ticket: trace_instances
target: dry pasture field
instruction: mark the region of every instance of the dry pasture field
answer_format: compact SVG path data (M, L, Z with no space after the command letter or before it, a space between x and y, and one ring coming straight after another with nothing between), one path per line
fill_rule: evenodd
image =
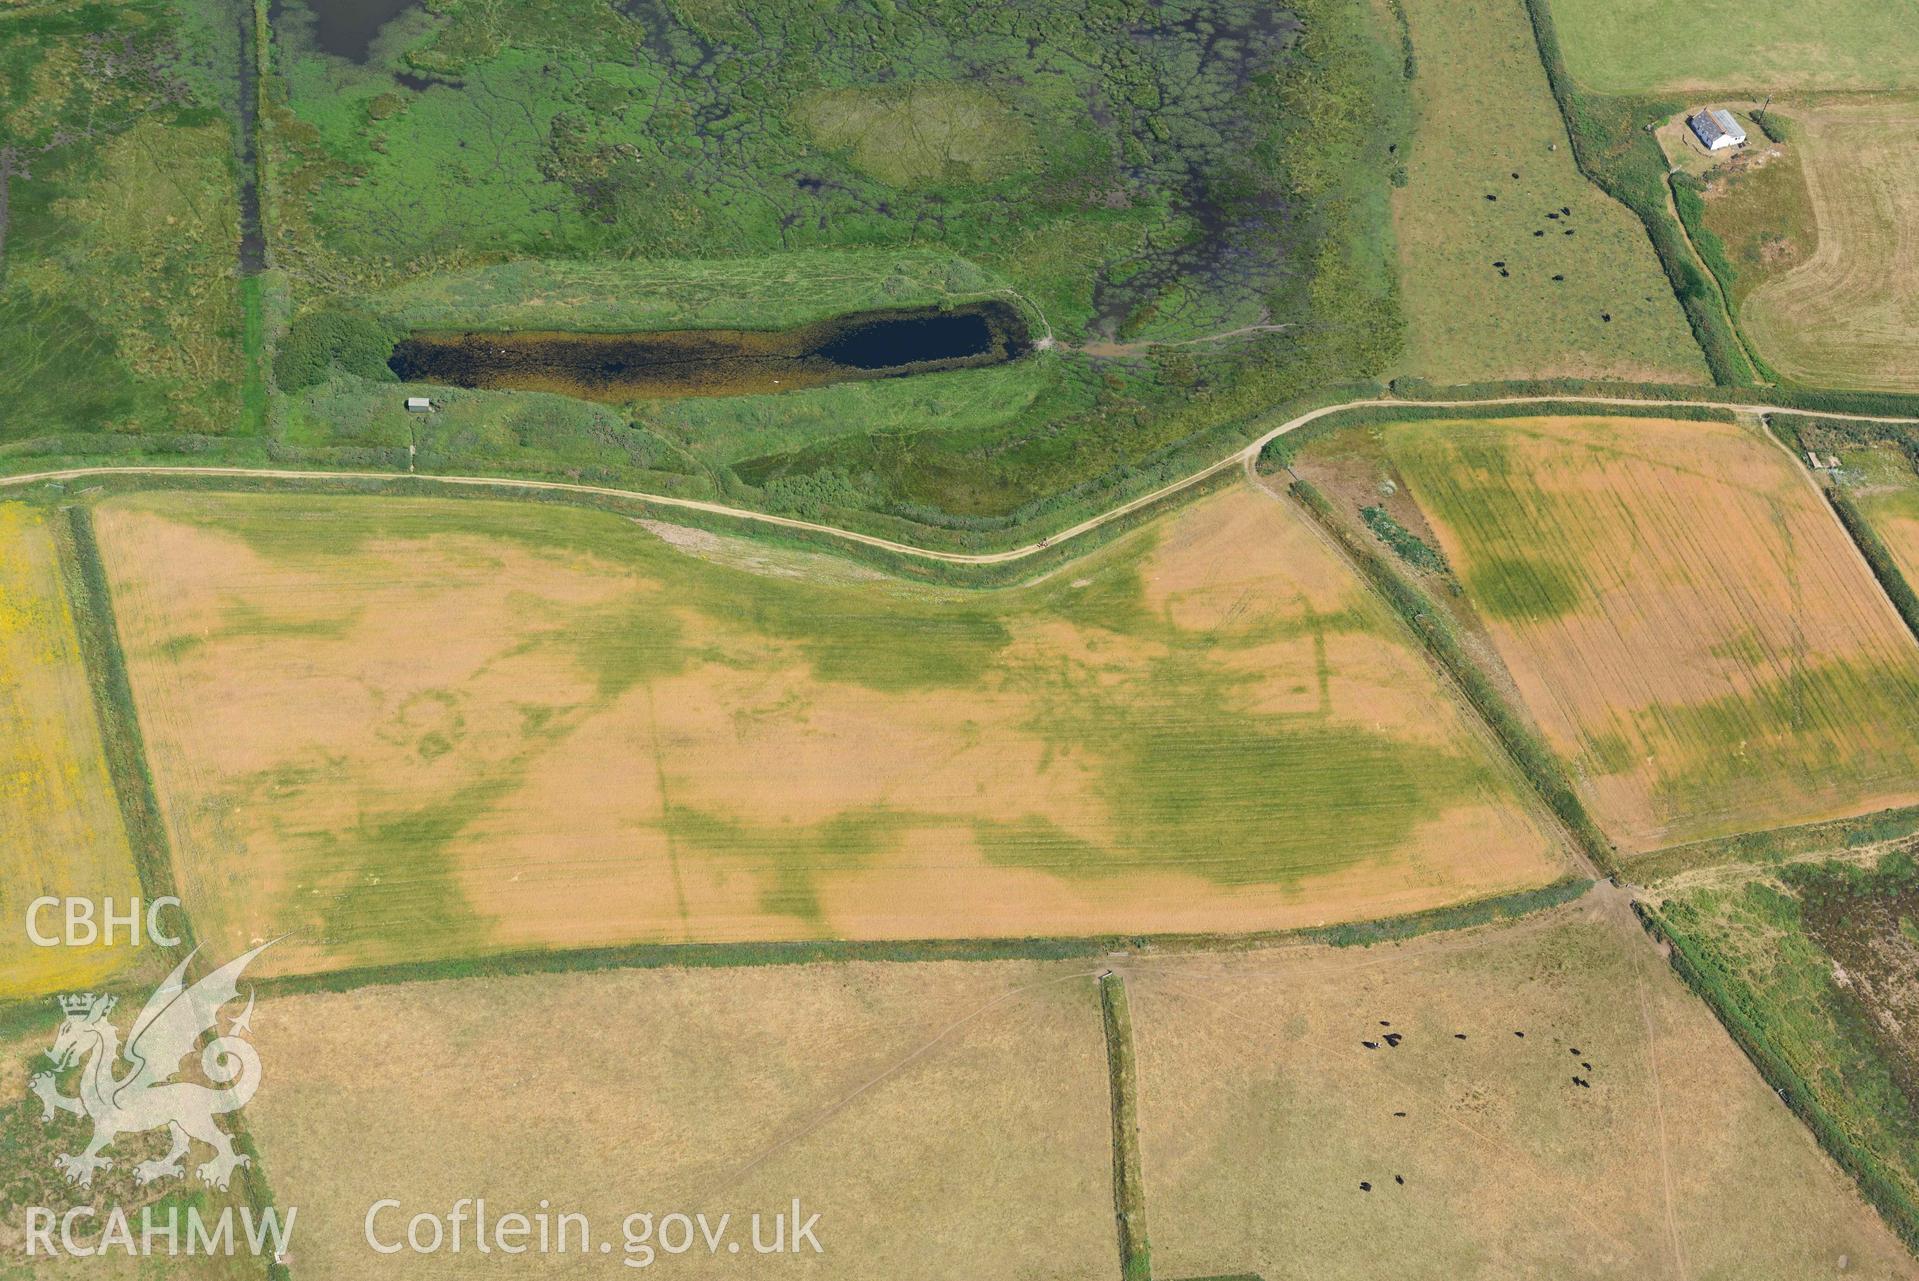
M977 593L904 584L825 558L577 509L484 502L156 493L108 500L96 516L142 723L183 887L201 937L226 952L291 932L262 964L286 972L545 946L799 938L897 938L1273 928L1407 911L1549 883L1565 863L1511 772L1449 697L1397 625L1295 511L1248 485L1208 498L1024 588Z
M81 988L109 977L133 955L126 947L35 947L24 928L29 903L43 895L116 899L121 909L140 889L102 747L98 719L82 662L73 613L64 589L50 515L18 503L0 503L0 922L0 1000ZM57 929L55 917L42 916L42 929Z
M1570 377L1685 382L1707 381L1702 358L1638 219L1581 175L1541 64L1522 0L1402 0L1417 69L1413 84L1416 127L1404 187L1394 192L1393 207L1408 338L1402 372L1447 384L1489 379Z
M490 1263L472 1252L380 1257L362 1239L367 1208L386 1197L403 1203L375 1223L383 1239L397 1236L414 1213L446 1214L460 1197L486 1198L490 1216L549 1207L587 1215L593 1262L574 1253L512 1260L527 1276L627 1271L622 1220L634 1212L731 1215L733 1240L749 1242L750 1216L786 1211L794 1198L815 1214L821 1251L756 1259L749 1248L658 1256L658 1270L677 1276L745 1276L1102 1279L1117 1275L1107 1066L1094 969L1081 964L951 963L636 970L415 984L266 1001L255 1024L269 1078L247 1113L281 1204L300 1206L295 1276L464 1278Z
M1791 114L1817 228L1817 246L1806 262L1758 287L1744 302L1740 320L1762 355L1784 376L1817 385L1901 391L1919 390L1919 99L1877 96L1794 107Z
M1304 947L1230 955L1169 957L1127 965L1139 1064L1141 1132L1155 1275L1426 1279L1728 1277L1759 1281L1912 1277L1913 1260L1643 937L1623 901L1601 887L1574 904L1517 923L1360 950Z
M1919 649L1813 484L1782 448L1745 427L1713 422L1542 418L1392 426L1385 442L1548 741L1571 762L1601 825L1629 853L1721 835L1853 814L1919 799Z

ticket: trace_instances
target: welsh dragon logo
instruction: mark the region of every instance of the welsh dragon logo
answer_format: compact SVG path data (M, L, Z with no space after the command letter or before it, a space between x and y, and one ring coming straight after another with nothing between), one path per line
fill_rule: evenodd
M214 1120L247 1104L262 1079L259 1054L245 1038L254 1006L251 993L244 1011L201 1050L200 1065L213 1086L172 1079L205 1033L215 1031L220 1007L237 998L238 976L270 943L257 947L188 986L185 976L191 953L151 995L131 1028L124 1051L109 1017L118 998L89 994L59 998L65 1017L47 1054L55 1069L34 1074L28 1087L41 1100L48 1123L61 1111L92 1119L92 1140L79 1155L59 1154L54 1162L70 1183L88 1187L96 1170L110 1168L113 1162L101 1153L120 1135L168 1127L172 1144L164 1157L138 1162L133 1173L139 1184L184 1175L182 1160L195 1139L214 1148L213 1158L195 1168L200 1180L225 1190L235 1170L251 1160L234 1151L233 1140ZM78 1096L60 1095L56 1079L80 1063ZM123 1055L128 1066L123 1075L115 1075Z

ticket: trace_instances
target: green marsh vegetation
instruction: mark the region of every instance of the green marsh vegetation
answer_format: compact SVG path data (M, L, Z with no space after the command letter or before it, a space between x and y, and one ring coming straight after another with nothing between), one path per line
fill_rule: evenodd
M213 0L142 0L112 5L55 1L10 7L0 18L0 457L120 449L128 438L166 437L189 451L241 426L243 309L238 288L237 146L228 112L237 94L239 8Z
M942 526L961 539L1015 526L1119 488L1200 432L1235 432L1270 404L1380 370L1400 343L1386 202L1405 94L1395 38L1378 14L1352 0L1304 0L1287 10L1243 1L1026 5L984 13L942 0L866 5L766 4L751 13L693 3L450 0L403 12L373 40L363 63L321 52L298 4L277 7L266 127L273 257L293 291L276 450L317 460L369 446L357 388L398 401L398 391L358 348L395 328L615 329L795 325L851 310L1007 299L1054 345L1012 367L780 394L627 404L620 428L649 460L671 456L692 489L778 510ZM565 424L516 440L511 468L613 483L655 469L592 447ZM519 397L490 392L467 411L491 440Z

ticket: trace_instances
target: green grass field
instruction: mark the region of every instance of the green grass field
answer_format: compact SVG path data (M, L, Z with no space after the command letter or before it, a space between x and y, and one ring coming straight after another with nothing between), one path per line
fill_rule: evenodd
M1909 5L1895 0L1830 0L1813 6L1796 0L1697 0L1679 5L1660 0L1550 0L1569 68L1581 85L1611 94L1670 93L1710 89L1755 95L1806 90L1856 90L1919 87L1919 25Z
M238 62L215 63L222 51L207 1L140 0L117 5L59 2L10 7L0 15L0 178L9 188L0 206L0 457L113 449L110 438L130 435L217 436L240 430L242 317L234 276L239 233L231 130L221 112Z
M1404 0L1416 72L1413 82L1416 122L1405 187L1394 195L1408 339L1402 372L1440 382L1566 376L1678 382L1706 380L1704 363L1638 220L1579 174L1520 0Z

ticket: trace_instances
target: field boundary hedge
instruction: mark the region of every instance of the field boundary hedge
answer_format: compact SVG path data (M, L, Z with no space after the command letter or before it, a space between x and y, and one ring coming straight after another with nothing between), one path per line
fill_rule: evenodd
M903 554L845 537L848 531L761 524L755 511L719 512L671 506L640 492L594 492L529 488L507 477L496 483L445 483L431 476L384 475L314 472L295 477L277 476L268 471L208 473L183 469L100 476L86 495L89 501L145 492L193 492L247 494L307 494L344 497L433 499L549 504L592 510L630 518L652 518L793 551L843 556L907 580L983 591L1028 582L1084 557L1157 517L1236 482L1242 473L1236 466L1222 466L1194 479L1193 483L1104 523L1079 536L1017 560L984 564L952 563Z
M1919 1252L1919 1209L1871 1155L1851 1141L1840 1122L1822 1106L1806 1083L1771 1042L1759 1021L1710 958L1699 954L1706 950L1655 912L1634 901L1633 912L1650 936L1668 947L1671 966L1691 990L1705 1002L1762 1077L1788 1107L1811 1131L1821 1146L1852 1179L1887 1224L1909 1249Z
M1187 472L1166 469L1175 479L1109 506L1064 529L1027 529L1014 536L1034 540L991 549L975 536L918 543L900 540L936 530L893 522L880 533L874 520L861 519L835 525L712 500L532 475L276 468L251 458L175 464L111 462L58 457L58 465L41 471L8 470L8 462L32 455L0 446L0 490L41 482L57 488L69 481L144 477L155 483L206 486L210 478L240 489L248 482L284 488L345 484L357 491L420 495L473 490L504 498L550 501L561 495L587 496L622 512L665 510L676 522L703 527L712 520L758 535L775 528L785 537L844 550L850 543L886 557L878 563L910 576L968 585L997 586L1024 573L1018 565L1050 566L1097 542L1096 534L1189 499L1230 472L1263 440L1270 452L1281 438L1296 444L1338 427L1373 421L1556 414L1587 417L1634 416L1723 420L1729 414L1898 417L1900 426L1919 425L1919 395L1767 389L1765 401L1729 401L1725 388L1560 380L1439 388L1413 380L1399 380L1390 395L1292 406L1260 417L1266 430Z
M1802 855L1851 850L1886 842L1901 841L1919 834L1919 805L1888 808L1857 816L1761 830L1676 845L1638 855L1627 861L1624 871L1633 883L1650 885L1687 871L1741 862L1764 865L1784 862Z
M257 983L262 995L277 996L345 992L371 986L626 969L705 969L860 962L915 963L958 961L1050 961L1108 957L1115 953L1159 954L1232 953L1303 944L1337 947L1360 947L1506 922L1561 906L1582 897L1596 882L1584 877L1566 877L1544 886L1401 915L1340 924L1234 934L1111 934L1065 937L892 940L810 940L676 944L640 943L593 948L507 952L268 977ZM17 1007L0 1007L0 1028L23 1011Z
M1773 385L1780 381L1778 374L1763 359L1739 322L1731 289L1738 273L1727 256L1723 240L1705 224L1705 211L1701 185L1695 177L1683 172L1668 172L1667 182L1681 229L1698 260L1712 277L1717 287L1729 328L1758 377Z
M1867 517L1844 491L1833 485L1824 489L1827 500L1865 559L1873 574L1916 640L1919 640L1919 598L1894 559L1893 555Z
M1123 977L1109 971L1099 977L1099 988L1107 1054L1112 1132L1115 1215L1122 1281L1151 1281L1152 1269L1146 1214L1143 1166L1139 1136L1137 1068L1129 1001Z
M1732 388L1710 384L1672 384L1567 378L1438 384L1415 378L1393 379L1388 390L1413 405L1440 400L1490 400L1520 396L1568 396L1613 397L1650 404L1724 401L1750 404L1765 412L1784 413L1796 410L1839 415L1880 415L1906 417L1919 424L1919 393L1804 387ZM1582 412L1597 412L1589 405Z
M1489 728L1519 772L1565 828L1576 848L1601 870L1611 873L1617 870L1616 851L1587 812L1561 762L1470 655L1449 617L1409 580L1400 574L1370 545L1358 538L1338 515L1332 503L1308 480L1294 480L1289 491L1348 555L1366 579L1411 630Z
M1356 406L1330 413L1268 442L1258 458L1262 467L1284 467L1302 447L1337 432L1389 424L1467 419L1477 420L1550 416L1657 418L1691 421L1735 422L1737 411L1711 404L1667 404L1656 401L1631 402L1599 406L1573 399L1551 400L1555 392L1546 392L1544 400L1494 400L1468 406L1420 400Z
M110 590L88 507L74 504L64 510L65 520L54 522L56 544L94 710L97 718L109 777L143 895L149 900L178 894L169 838L162 816L119 638ZM190 950L196 946L189 917L181 926L182 946Z
M1795 453L1802 456L1814 447L1807 441L1805 433L1811 431L1834 436L1851 445L1892 444L1901 450L1915 471L1919 473L1919 423L1909 422L1890 423L1857 418L1813 418L1788 409L1771 415L1770 426Z
M1499 924L1565 905L1582 897L1598 882L1584 876L1568 876L1538 888L1407 915L1312 928L1300 932L1301 939L1337 947L1369 947L1384 943L1401 942L1426 934Z

